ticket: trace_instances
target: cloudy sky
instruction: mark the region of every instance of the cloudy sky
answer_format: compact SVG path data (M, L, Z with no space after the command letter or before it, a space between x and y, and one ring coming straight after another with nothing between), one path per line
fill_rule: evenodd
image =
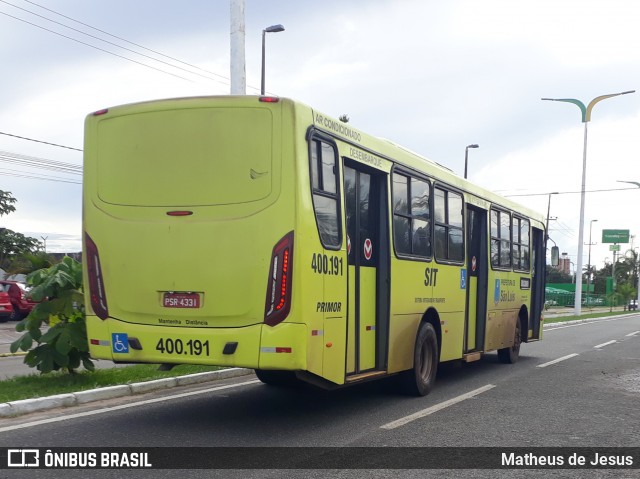
M352 125L371 134L390 139L463 174L465 146L476 142L480 148L469 151L469 179L546 213L550 192L559 192L551 198L551 239L576 262L584 127L576 105L543 101L541 97L576 98L586 103L600 95L638 89L638 93L607 99L596 106L589 124L585 242L589 241L589 225L593 219L592 263L602 267L611 254L601 242L601 229L627 229L640 234L640 189L616 180L640 181L639 153L640 121L640 2L633 0L475 0L394 0L310 1L246 0L246 70L249 95L259 93L261 29L280 22L287 31L267 36L267 90L271 93L298 99L329 115L349 114ZM82 164L82 152L13 137L9 134L78 149L83 147L83 120L87 113L112 105L159 98L229 93L229 0L0 0L0 189L11 192L18 200L16 213L0 218L0 225L47 241L48 251L78 251L81 247L81 176L68 171L68 166ZM34 158L52 170L25 166Z

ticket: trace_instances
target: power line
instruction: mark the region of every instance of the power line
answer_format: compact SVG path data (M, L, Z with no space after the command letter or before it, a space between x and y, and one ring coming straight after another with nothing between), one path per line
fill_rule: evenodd
M13 153L10 152L0 151L0 161L10 163L12 163L31 168L43 169L63 173L75 175L82 175L82 166L63 162Z
M219 77L223 79L228 83L230 82L230 78L215 72L210 71L168 55L162 53L126 39L108 32L63 14L54 10L48 8L29 0L22 0L24 1L59 16L99 32L142 49L148 51L190 67Z
M154 70L169 75L191 82L194 81L184 77L152 66L116 53L110 51L63 34L47 28L9 14L5 12L0 12L1 14L22 22L51 33L100 51L137 64Z
M172 68L174 68L205 78L209 80L216 81L221 83L228 84L228 81L222 81L203 74L191 71L179 66L174 65L170 63L136 51L132 49L122 46L110 41L72 27L44 16L11 3L4 0L0 0L1 2L45 20L53 23L81 34L124 50L151 60L159 62Z
M0 135L3 135L20 139L48 145L77 151L81 152L84 150L76 148L48 142L40 140L30 138L17 135L4 132L0 132Z
M0 169L0 176L7 176L24 178L50 181L66 183L75 184L82 184L82 181L75 181L71 179L66 179L58 177L44 175L30 174L26 174L26 172L20 172L16 170L6 169Z

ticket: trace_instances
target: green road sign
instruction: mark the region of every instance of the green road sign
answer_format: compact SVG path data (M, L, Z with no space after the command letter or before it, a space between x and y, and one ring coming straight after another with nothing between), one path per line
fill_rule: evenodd
M609 247L609 251L618 251L618 253L621 249L621 245L617 244L610 244Z
M602 243L629 243L630 234L629 230L609 229L603 229L602 232Z

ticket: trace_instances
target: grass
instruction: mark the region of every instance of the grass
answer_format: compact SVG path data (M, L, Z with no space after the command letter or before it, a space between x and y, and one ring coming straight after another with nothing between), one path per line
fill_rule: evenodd
M222 368L209 366L181 365L175 367L169 371L158 371L158 365L143 364L110 369L97 369L93 372L82 370L74 374L55 372L43 375L36 372L30 375L14 377L0 382L0 402L5 402L23 399L43 397L65 393L69 393L109 386L139 382L163 378L216 370Z

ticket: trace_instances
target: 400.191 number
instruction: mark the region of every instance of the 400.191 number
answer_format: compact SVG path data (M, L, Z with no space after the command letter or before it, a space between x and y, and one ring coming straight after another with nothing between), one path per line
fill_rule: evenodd
M155 349L159 351L163 354L174 354L183 355L200 356L202 355L209 356L209 341L191 340L184 342L180 339L164 338L160 338Z
M319 253L320 254L312 254L312 260L311 269L318 274L333 275L340 276L338 275L343 275L343 258L336 256L331 256Z

